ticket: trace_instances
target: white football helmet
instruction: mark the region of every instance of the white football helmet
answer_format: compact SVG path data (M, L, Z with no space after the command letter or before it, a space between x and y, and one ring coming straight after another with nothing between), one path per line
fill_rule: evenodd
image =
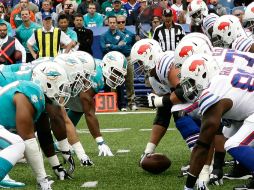
M202 29L205 35L209 37L209 39L212 39L213 27L213 26L215 22L219 17L219 16L213 13L210 13L210 14L206 16L203 20L202 27Z
M158 59L159 58L161 53L163 52L161 47L159 43L155 40L151 39L141 39L133 45L130 56L131 58L131 62L132 64L139 63L140 65L140 67L144 68L144 70L148 71L154 68Z
M68 101L71 95L70 92L70 82L64 69L59 65L54 62L50 61L46 62L41 63L34 67L31 80L35 83L39 85L46 96L50 99L54 101L59 105L64 106Z
M236 16L232 15L224 15L220 17L219 17L214 24L213 28L212 41L212 42L215 48L216 47L230 48L232 44L235 39L241 36L246 36L247 38L247 35L242 26L239 20Z
M188 6L188 12L193 21L196 25L200 25L202 22L205 16L206 17L208 14L208 8L206 4L203 0L193 0Z
M178 45L175 50L175 58L174 62L176 67L180 68L184 62L187 58L194 54L207 54L212 55L212 53L213 47L211 42L207 36L201 33L194 32L187 35L182 39Z
M114 88L114 89L118 86L122 85L124 83L126 74L127 74L127 61L125 57L122 53L116 51L112 51L108 53L103 57L103 58L101 66L102 66L102 70L103 74L106 79L106 84L112 88Z
M211 56L206 54L195 54L197 55L193 55L186 60L183 65L181 69L181 73L180 84L182 86L184 93L184 97L187 101L192 102L196 101L199 96L204 89L207 88L212 78L219 73L220 69L218 64L215 59Z
M245 12L243 17L243 21L245 25L245 28L249 29L252 33L253 35L254 33L254 2L251 3L246 7Z
M54 61L60 65L61 65L62 68L64 68L66 72L71 83L71 96L74 97L78 95L81 91L87 91L91 86L91 82L90 75L85 75L85 73L83 71L83 65L81 61L75 56L71 54L60 54L55 57Z

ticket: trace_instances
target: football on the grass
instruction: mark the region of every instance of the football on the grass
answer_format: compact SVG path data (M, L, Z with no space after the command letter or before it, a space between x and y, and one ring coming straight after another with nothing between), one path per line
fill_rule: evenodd
M154 153L149 155L145 157L144 157L140 164L143 169L149 172L154 174L158 174L165 171L166 170L171 166L171 162L169 158L163 154L159 153Z

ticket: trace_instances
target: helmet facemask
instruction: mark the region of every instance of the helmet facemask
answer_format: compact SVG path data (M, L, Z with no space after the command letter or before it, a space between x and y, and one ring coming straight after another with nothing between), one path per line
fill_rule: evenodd
M112 67L108 69L110 70L107 75L106 77L105 75L106 79L106 84L112 88L114 89L118 86L120 86L124 83L125 79L125 74L122 73L119 69L115 67Z
M250 21L246 21L245 24L245 28L246 28L252 32L253 35L254 33L254 20L248 20Z
M184 98L189 102L195 102L198 98L200 95L202 91L202 90L200 91L197 89L201 87L196 86L195 82L196 81L190 78L185 78L180 84L182 88L184 93L183 94Z

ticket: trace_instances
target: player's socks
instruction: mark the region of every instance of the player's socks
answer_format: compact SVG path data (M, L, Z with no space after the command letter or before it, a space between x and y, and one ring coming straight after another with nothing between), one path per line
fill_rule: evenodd
M200 129L193 119L189 116L185 116L178 118L175 122L176 127L181 134L184 139L186 142L189 148L192 149L196 142L199 136Z
M237 146L239 147L232 148L228 150L228 153L238 161L244 166L248 169L253 172L254 170L254 148L249 146Z
M65 152L70 151L70 149L69 144L67 139L67 138L60 141L58 141L58 146L61 152L62 151L67 151Z
M77 143L76 141L76 143L72 145L72 147L79 160L81 160L84 156L85 155L86 155L85 151L81 143L80 142L79 140Z
M38 182L39 181L43 179L46 178L46 174L45 170L44 165L42 154L40 151L38 144L35 137L31 139L25 140L25 155L29 164L31 165L32 169L36 176Z
M60 165L60 163L58 158L55 154L54 156L48 157L48 160L52 168L53 167Z

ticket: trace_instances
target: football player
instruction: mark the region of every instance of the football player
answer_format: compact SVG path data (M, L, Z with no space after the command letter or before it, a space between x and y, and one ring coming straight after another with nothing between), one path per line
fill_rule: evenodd
M232 15L223 15L216 20L213 26L212 41L214 47L219 47L236 49L237 50L247 52L254 52L254 43L253 38L249 38L248 35L242 26L238 18Z
M149 142L148 142L142 157L146 156L154 152L156 147L166 132L169 125L172 111L172 105L176 96L181 102L185 102L182 91L179 87L179 80L177 76L179 75L179 70L174 67L174 52L166 52L162 53L161 47L159 45L156 41L147 39L137 42L133 47L131 53L132 62L134 63L139 62L150 75L149 80L151 85L153 89L156 94L153 93L148 96L149 106L157 107L157 111L153 126L153 127ZM192 149L198 137L199 131L199 127L195 120L191 116L186 114L182 107L173 110L173 115L175 122L176 127L184 138L190 149ZM200 179L203 181L206 179ZM169 99L170 95L172 97Z
M202 115L202 122L200 135L192 154L190 168L185 187L184 189L189 190L193 189L200 171L206 159L210 146L219 127L222 118L239 121L244 121L239 130L225 142L225 149L238 161L251 171L254 171L254 161L252 144L253 139L251 135L253 133L252 124L254 110L252 106L250 106L252 95L252 83L251 83L254 71L252 68L245 66L250 63L251 59L246 59L236 55L235 62L244 62L245 65L227 64L222 69L213 57L203 54L194 55L186 60L181 69L181 85L183 88L186 96L191 96L192 101L199 99L199 110ZM248 189L254 188L253 182L250 185L244 188Z
M85 89L84 87L75 97L71 98L67 105L69 108L68 115L75 127L83 114L84 114L90 132L96 141L98 145L99 152L98 156L113 156L113 155L110 149L106 144L103 138L99 128L99 123L97 118L95 114L95 104L93 98L99 91L103 89L104 85L104 80L103 75L106 79L106 82L110 87L115 88L119 85L122 85L125 79L124 78L127 72L127 65L126 58L122 54L118 52L112 51L105 55L103 59L101 64L95 64L94 60L90 54L83 52L77 52L71 53L81 60L84 65L88 64L93 65L95 75L91 77L93 83L87 83L87 79L84 82ZM84 160L81 155L79 158L84 165L91 165L92 163L90 159L85 156ZM79 146L75 147L81 151L81 147L77 144ZM76 144L75 140L70 144ZM83 151L83 155L85 155ZM64 64L64 62L61 63Z
M16 141L18 148L16 146L15 151L8 151L8 148L4 149L0 154L5 153L5 157L1 157L1 179L10 171L13 166L19 159L23 157L23 153L25 150L25 155L35 174L37 182L39 189L47 190L51 189L51 183L53 182L48 181L46 173L44 167L43 159L40 152L39 147L36 140L34 132L34 121L37 121L40 115L45 109L45 101L43 93L39 86L29 81L16 81L2 88L0 98L1 105L0 109L2 113L6 112L9 114L0 114L0 123L5 129L9 130L13 130L17 131L17 133L24 141L16 136L5 133L9 135L5 139L14 138L12 140ZM15 147L15 145L10 145L12 141L8 142L7 140L6 145L10 147Z
M55 153L53 143L53 139L51 135L50 124L53 131L56 137L59 141L60 149L62 152L65 159L69 164L69 173L73 173L75 165L69 149L69 145L67 139L65 125L59 104L63 105L67 102L70 95L63 90L68 90L68 81L64 80L60 83L59 80L52 80L52 82L44 84L45 93L46 101L46 112L43 112L38 120L35 125L36 125L37 135L42 149L49 161L51 165L53 170L60 180L71 178L62 166L59 161ZM33 70L27 68L32 68L28 65L10 66L4 67L2 74L0 77L0 85L3 86L11 82L19 80L25 80L29 81L33 80L34 82L38 83L46 77L47 77L47 73L42 73L48 68L52 70L52 74L56 74L61 73L65 74L65 71L58 66L57 64L50 61L39 63ZM67 97L63 102L62 96ZM21 70L25 68L29 70ZM51 122L49 124L49 117ZM16 72L10 72L12 71L18 71ZM57 79L57 75L54 77ZM62 82L66 82L66 86L64 83Z

